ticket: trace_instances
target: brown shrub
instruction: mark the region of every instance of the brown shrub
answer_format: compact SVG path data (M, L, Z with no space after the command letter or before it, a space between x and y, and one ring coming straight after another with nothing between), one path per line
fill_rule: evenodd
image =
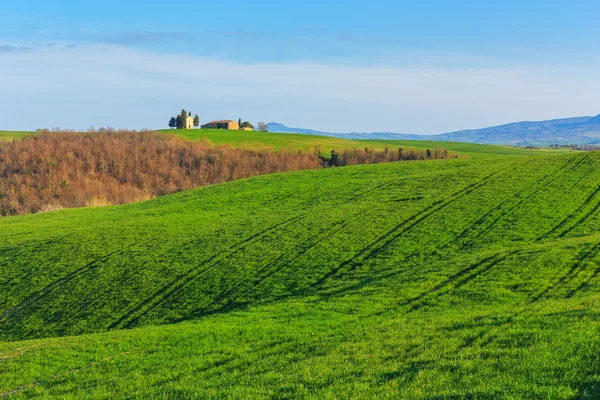
M53 210L63 208L130 203L197 187L263 174L322 167L317 155L286 151L235 149L230 146L213 146L209 141L191 142L152 132L143 133L104 131L99 133L47 132L9 143L0 143L0 212L2 216Z
M320 158L319 151L311 151L232 148L228 145L215 147L208 141L193 142L153 132L131 132L102 129L83 133L46 131L37 136L29 136L22 140L0 143L0 216L42 212L73 207L94 207L135 202L188 189L264 174L335 166L448 157L448 150L440 149L425 152L360 149L346 150L341 153L332 152L331 159Z

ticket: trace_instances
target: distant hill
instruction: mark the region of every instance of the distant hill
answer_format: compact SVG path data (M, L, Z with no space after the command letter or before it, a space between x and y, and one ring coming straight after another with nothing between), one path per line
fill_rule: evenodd
M596 125L600 125L600 115L599 115L595 117L590 119L585 122L586 125L592 125L592 124Z
M269 123L269 130L276 132L314 134L331 136L350 139L364 139L429 140L464 142L487 144L520 145L518 146L535 145L566 144L600 144L600 115L593 117L579 117L542 121L530 121L516 122L503 125L479 129L465 130L433 135L419 135L385 132L363 133L334 133L298 128L290 128L278 123Z
M269 132L291 133L304 134L308 134L326 136L332 136L332 134L328 132L324 132L310 129L296 128L291 128L279 123L272 122L268 123Z

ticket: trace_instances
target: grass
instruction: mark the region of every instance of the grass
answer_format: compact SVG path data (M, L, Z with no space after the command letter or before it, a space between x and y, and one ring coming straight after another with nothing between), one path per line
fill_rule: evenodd
M423 399L484 398L597 398L600 394L600 231L600 153L537 157L496 157L370 165L264 176L180 193L133 205L91 209L78 209L0 219L0 396L14 398L58 397L65 398L400 398Z
M533 150L508 146L486 145L458 142L395 140L350 140L323 136L266 132L207 129L194 129L192 130L159 130L159 132L170 134L192 140L208 139L216 145L230 144L235 147L266 147L278 149L292 148L313 151L317 148L326 155L332 150L340 151L345 149L360 148L375 148L380 150L385 148L396 149L400 147L407 149L423 150L427 148L433 149L437 147L445 148L452 152L471 157L482 157L515 155L519 156L528 155L544 155L550 153L555 154L568 153L569 149L551 149ZM7 140L20 139L28 135L35 135L37 132L13 131L0 131L0 141Z
M547 154L550 150L540 151L504 146L484 145L468 143L432 141L418 141L404 140L400 141L390 140L349 140L332 137L311 135L265 132L206 129L195 129L193 130L163 130L159 132L170 133L191 140L209 139L215 144L230 144L237 147L242 146L265 146L275 148L281 148L314 149L318 146L324 153L334 150L338 150L367 147L371 148L384 149L386 146L393 149L400 147L407 149L411 148L422 150L428 148L433 149L437 147L442 147L454 152L473 157L504 155L540 155ZM560 149L551 152L565 152Z
M34 132L16 131L4 131L0 130L0 141L5 140L21 139L22 138L26 136L26 135L35 134Z

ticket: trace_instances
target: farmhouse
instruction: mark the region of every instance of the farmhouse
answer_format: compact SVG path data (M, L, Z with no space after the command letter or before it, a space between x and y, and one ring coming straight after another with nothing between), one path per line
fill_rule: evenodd
M219 129L238 130L239 126L238 122L231 120L217 120L219 121L214 121L206 123L201 126L202 129Z

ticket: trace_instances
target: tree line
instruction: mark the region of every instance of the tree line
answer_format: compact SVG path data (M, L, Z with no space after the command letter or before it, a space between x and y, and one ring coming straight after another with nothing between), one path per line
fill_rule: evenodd
M327 163L328 166L342 166L362 164L367 164L391 162L405 161L428 160L454 158L459 158L458 154L450 154L447 149L440 148L420 150L399 148L397 151L395 151L386 146L383 151L371 149L367 147L360 149L355 148L350 150L346 149L341 152L331 150L331 156L327 158L321 156L322 161Z
M229 145L214 146L210 141L191 141L154 132L138 132L103 130L85 133L67 132L54 133L46 132L10 142L0 142L0 216L41 212L65 208L132 203L188 189L264 174L358 164L442 158L450 157L446 149L437 149L433 151L353 149L340 152L332 151L330 157L323 156L318 149L303 151L295 149L279 150L265 149L233 148Z
M187 117L191 117L192 113L191 111L187 111L184 109L182 109L181 113L174 117L171 117L168 123L168 127L175 129L186 129L186 121ZM238 120L238 126L240 130L247 128L254 130L254 125L248 121L241 122L243 121L240 117ZM268 125L262 121L257 124L258 131L263 132L268 132ZM200 126L200 120L198 115L196 114L193 119L193 126L197 128Z
M182 108L182 112L175 117L171 117L168 124L170 128L182 129L186 129L185 122L187 117L191 117L192 113L191 111L189 112ZM196 114L193 119L193 126L196 127L200 126L200 120L198 115Z

